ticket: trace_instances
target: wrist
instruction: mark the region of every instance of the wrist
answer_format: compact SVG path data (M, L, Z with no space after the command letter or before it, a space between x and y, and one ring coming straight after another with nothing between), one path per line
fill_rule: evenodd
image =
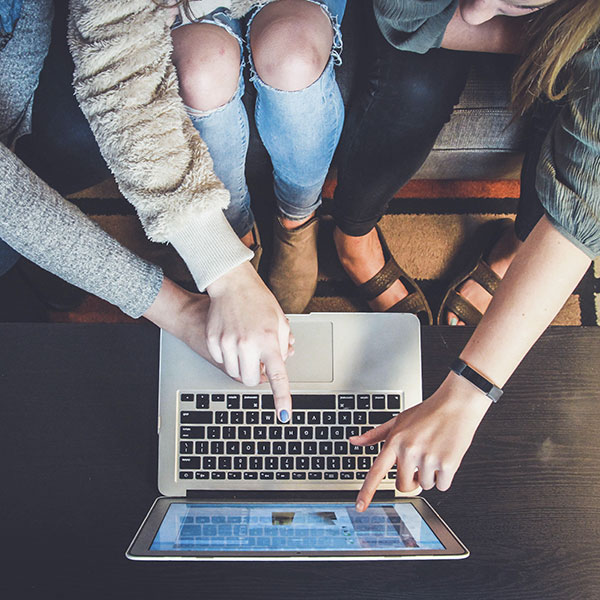
M245 261L228 271L217 279L207 286L206 291L211 298L215 298L221 296L231 293L237 288L246 286L249 280L257 278L256 272L249 261Z
M493 402L483 391L477 388L464 378L451 371L450 371L440 387L445 392L444 395L448 403L452 404L455 409L475 417L481 420Z
M165 277L158 294L153 303L143 315L146 318L159 327L179 337L181 314L183 314L186 305L190 300L190 293L179 286L169 279Z

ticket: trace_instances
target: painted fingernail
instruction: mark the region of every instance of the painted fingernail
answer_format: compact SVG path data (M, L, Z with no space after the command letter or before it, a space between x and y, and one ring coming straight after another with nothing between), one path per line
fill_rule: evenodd
M279 412L279 420L283 423L287 423L289 420L289 415L286 409Z
M356 509L358 512L362 512L364 509L364 502L362 501L358 501L356 504Z
M458 322L458 318L453 316L450 322L451 327L452 326L456 326Z

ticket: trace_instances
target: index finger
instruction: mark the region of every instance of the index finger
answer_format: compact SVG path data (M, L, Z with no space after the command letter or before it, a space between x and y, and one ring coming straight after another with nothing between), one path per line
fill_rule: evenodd
M290 420L292 404L290 390L289 381L285 364L282 357L276 350L262 357L265 368L265 372L270 384L273 393L274 403L280 421L286 423Z
M376 491L379 484L389 471L396 461L396 454L392 449L388 449L384 447L370 469L357 497L356 504L357 511L361 512L367 509Z

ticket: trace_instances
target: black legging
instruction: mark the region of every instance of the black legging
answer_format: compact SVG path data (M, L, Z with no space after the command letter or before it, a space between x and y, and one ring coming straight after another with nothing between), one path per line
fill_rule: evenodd
M419 169L429 154L440 131L449 118L464 88L474 53L437 49L421 54L397 50L387 42L378 29L371 9L361 45L368 54L367 71L364 82L348 112L345 128L338 149L338 183L334 196L334 217L339 228L348 235L361 236L369 232L385 212L392 197ZM538 107L532 135L528 136L528 148L522 171L521 195L516 230L519 237L524 239L543 213L535 189L535 173L541 145L555 114L556 107L546 104Z

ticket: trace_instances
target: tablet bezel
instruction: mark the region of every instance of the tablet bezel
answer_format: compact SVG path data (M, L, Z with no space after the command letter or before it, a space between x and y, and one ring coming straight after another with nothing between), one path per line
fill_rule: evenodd
M207 552L153 551L150 547L171 504L231 504L254 505L276 504L279 500L244 500L159 497L155 501L126 552L126 557L133 560L257 560L341 560L460 559L469 557L469 552L466 547L425 499L421 497L387 499L376 502L393 503L411 503L442 543L445 549L410 550L312 551L305 550L283 551L255 551ZM353 502L333 497L326 499L285 501L287 505L323 504L328 505L334 504L345 505Z

